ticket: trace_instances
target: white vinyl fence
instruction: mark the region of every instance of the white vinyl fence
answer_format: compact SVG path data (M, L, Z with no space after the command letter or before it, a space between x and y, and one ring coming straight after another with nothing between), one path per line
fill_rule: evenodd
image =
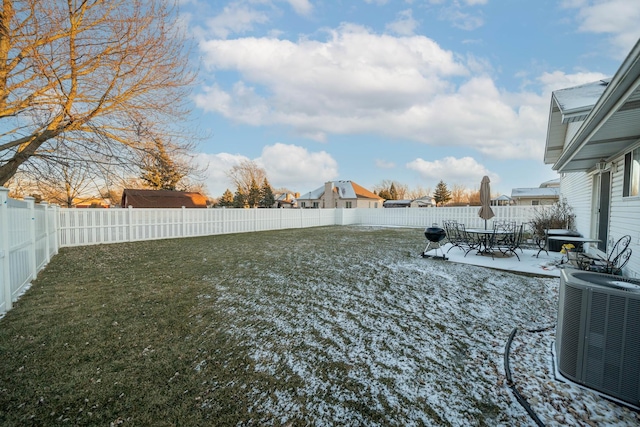
M38 273L58 251L58 237L56 224L59 208L45 204L35 204L33 198L27 198L23 200L16 200L8 198L8 190L0 186L0 315L12 308L12 304L25 289L30 282L35 279Z
M63 209L45 204L35 204L33 199L19 200L8 199L8 189L0 187L0 316L11 308L13 303L57 251L59 247L66 247L200 236L322 226L347 225L391 226L425 228L434 224L441 225L444 220L457 220L469 228L484 227L484 220L478 217L479 207L358 209L135 209ZM497 219L528 223L542 207L511 206L507 207L492 207Z

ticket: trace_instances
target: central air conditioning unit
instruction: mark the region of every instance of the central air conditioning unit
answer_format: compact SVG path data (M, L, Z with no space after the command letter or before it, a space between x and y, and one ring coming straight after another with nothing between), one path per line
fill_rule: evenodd
M567 268L562 270L561 274L555 348L557 369L565 378L636 407L640 406L640 281L607 274L589 272Z

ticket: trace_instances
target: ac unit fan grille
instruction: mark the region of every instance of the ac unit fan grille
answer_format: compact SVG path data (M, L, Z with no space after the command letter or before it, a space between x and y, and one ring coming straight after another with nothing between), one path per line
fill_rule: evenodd
M626 332L624 357L622 365L622 372L623 372L620 390L622 395L629 396L636 396L636 400L640 399L640 389L639 391L640 374L640 300L630 300L628 304L625 332Z
M561 371L572 379L577 379L578 348L580 339L581 314L583 293L582 289L571 286L567 284L565 291L564 316L564 321L562 327L562 357L560 357L559 366Z
M606 286L596 282L611 279L600 274L582 272L581 276L563 270L561 278L560 301L556 342L558 370L568 378L593 389L636 406L640 406L640 292L621 289L617 286ZM632 281L631 285L640 286L640 281Z

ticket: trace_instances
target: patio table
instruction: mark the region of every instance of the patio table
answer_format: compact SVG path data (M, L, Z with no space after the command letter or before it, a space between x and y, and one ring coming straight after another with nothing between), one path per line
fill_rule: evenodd
M466 231L471 234L477 235L479 239L480 244L476 253L477 254L493 254L493 249L490 243L494 240L490 238L497 234L500 235L510 234L502 230L497 230L493 229L467 229Z

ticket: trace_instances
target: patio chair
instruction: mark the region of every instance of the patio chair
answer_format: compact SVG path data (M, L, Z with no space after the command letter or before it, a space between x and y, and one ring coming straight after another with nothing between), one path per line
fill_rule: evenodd
M515 222L506 224L502 230L498 228L500 226L496 225L495 227L493 247L498 250L504 255L511 253L516 256L519 261L521 260L516 252L520 247L522 243L524 234L523 229L523 225L516 226ZM499 232L503 230L503 234Z
M513 239L513 234L516 229L516 221L494 221L494 233L495 239L494 243L498 246L509 246L509 241Z
M494 228L500 229L509 230L515 229L516 225L516 221L503 220L493 221Z
M473 250L480 250L486 243L480 235L471 233L466 230L464 224L458 224L458 229L462 237L463 247L465 250L465 258L467 254Z
M608 253L606 258L585 253L576 253L576 263L580 269L584 270L600 272L619 275L624 267L629 261L632 251L629 247L631 239L631 235L625 235L616 242Z
M458 223L454 220L447 220L443 222L443 227L445 231L448 241L453 245L447 250L447 254L452 248L457 247L464 251L463 243L464 243L460 232L458 228Z

